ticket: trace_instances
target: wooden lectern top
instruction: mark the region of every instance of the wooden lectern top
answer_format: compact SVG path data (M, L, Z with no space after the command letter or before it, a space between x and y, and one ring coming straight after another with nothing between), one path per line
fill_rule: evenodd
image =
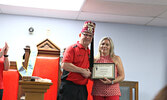
M20 84L22 89L25 93L25 100L44 100L44 93L46 93L48 88L54 83L48 82L42 82L28 81L21 81L23 80L19 81L19 86Z
M41 82L29 81L24 81L20 80L19 83L19 85L49 85L49 86L53 84L52 82Z

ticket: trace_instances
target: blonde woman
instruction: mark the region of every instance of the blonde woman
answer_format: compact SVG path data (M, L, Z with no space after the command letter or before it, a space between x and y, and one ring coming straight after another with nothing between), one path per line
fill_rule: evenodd
M101 39L99 43L99 47L98 51L99 49L97 56L95 58L95 63L115 63L115 78L116 76L115 80L111 80L107 78L101 79L99 79L93 80L93 84L92 91L93 100L119 100L119 96L121 96L120 88L119 86L119 82L123 81L125 76L124 71L123 65L120 57L114 54L114 45L112 39L109 37L105 37Z

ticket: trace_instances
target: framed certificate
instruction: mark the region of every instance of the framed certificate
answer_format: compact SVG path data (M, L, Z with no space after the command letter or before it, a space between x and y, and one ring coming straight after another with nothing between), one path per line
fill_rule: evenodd
M92 79L101 79L106 78L111 79L115 79L115 63L94 63L92 71Z

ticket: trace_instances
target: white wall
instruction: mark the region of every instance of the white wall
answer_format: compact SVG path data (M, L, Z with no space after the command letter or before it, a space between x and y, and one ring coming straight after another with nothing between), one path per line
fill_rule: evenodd
M108 23L104 23L96 22L95 37L95 55L98 49L98 43L101 38L105 36L109 36L112 38L115 45L115 53L121 57L124 66L125 72L125 76L126 74L125 80L135 81L139 81L139 100L152 100L157 93L167 82L167 61L166 63L167 57L167 28L159 27L142 26L136 25L120 24ZM1 29L0 35L1 39L0 40L0 47L4 46L5 41L7 41L10 47L9 54L9 60L14 61L17 59L21 59L23 52L23 48L27 45L35 46L36 45L45 39L48 38L60 48L62 49L74 43L80 39L78 35L82 28L84 21L66 20L61 19L45 18L36 17L20 16L0 14L0 31ZM31 36L29 33L28 28L32 26L35 31ZM50 31L50 35L47 35L48 28Z

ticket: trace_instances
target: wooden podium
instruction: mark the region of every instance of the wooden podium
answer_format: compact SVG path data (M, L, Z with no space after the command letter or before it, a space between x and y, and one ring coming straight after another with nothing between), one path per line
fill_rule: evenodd
M23 80L19 81L19 86L20 84L22 89L25 93L25 100L44 100L44 93L48 91L46 90L50 88L49 87L53 84L51 83L46 82L42 82L28 81L21 81Z

